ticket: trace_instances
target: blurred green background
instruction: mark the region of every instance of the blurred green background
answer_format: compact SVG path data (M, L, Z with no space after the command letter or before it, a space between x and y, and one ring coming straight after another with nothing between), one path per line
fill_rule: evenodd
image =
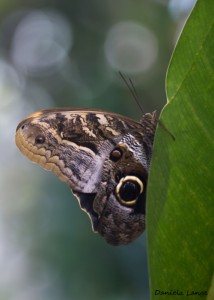
M21 155L14 143L15 128L22 119L34 111L55 106L74 106L104 109L126 115L137 120L141 118L141 113L118 73L120 71L132 78L141 100L141 105L144 111L161 110L166 101L165 92L165 75L168 63L179 33L194 3L194 0L112 1L95 1L91 0L69 1L32 0L28 1L0 0L0 7L0 205L0 300L59 300L76 299L131 300L149 299L149 285L145 233L130 246L111 247L100 237L92 233L90 222L86 214L80 210L69 189L53 175L34 165Z

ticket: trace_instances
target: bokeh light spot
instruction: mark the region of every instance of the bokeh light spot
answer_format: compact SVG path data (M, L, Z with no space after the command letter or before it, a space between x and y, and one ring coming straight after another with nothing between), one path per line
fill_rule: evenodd
M118 23L111 28L108 33L106 39L104 48L107 61L113 69L132 74L144 72L148 71L153 65L157 58L158 52L158 44L157 39L151 30L139 23L128 21Z
M23 73L30 75L43 76L55 71L65 62L69 51L73 43L72 34L69 23L58 13L38 11L32 11L24 16L18 25L13 36L11 54L14 63Z

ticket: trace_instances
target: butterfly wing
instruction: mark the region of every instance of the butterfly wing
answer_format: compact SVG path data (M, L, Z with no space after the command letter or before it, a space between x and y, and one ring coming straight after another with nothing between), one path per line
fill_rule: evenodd
M155 126L146 126L154 124L150 121L155 119L154 115L148 114L149 118L144 118L145 120L141 122L136 122L126 117L112 113L95 110L84 110L76 108L55 108L34 113L21 122L17 127L16 136L16 145L25 156L45 169L53 172L63 181L67 183L78 199L81 207L88 213L92 221L94 230L98 231L102 234L103 229L99 230L98 225L102 211L102 201L105 197L104 193L114 195L115 186L111 184L115 179L117 173L115 169L119 168L121 172L125 165L129 169L133 159L126 159L122 164L123 168L114 162L115 156L121 153L111 152L117 148L120 143L124 144L130 153L130 147L134 149L135 140L138 139L137 144L141 147L140 151L146 159L143 166L138 162L134 167L141 168L144 172L148 173L151 150L153 140L149 139L149 132L154 137L154 130ZM142 151L142 144L146 145L148 152ZM106 189L106 185L110 187Z

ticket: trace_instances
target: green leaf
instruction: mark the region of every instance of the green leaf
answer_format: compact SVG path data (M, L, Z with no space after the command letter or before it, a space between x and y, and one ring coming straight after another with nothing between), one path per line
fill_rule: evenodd
M168 102L161 114L161 122L158 127L155 139L149 182L148 195L147 220L151 299L173 299L173 293L180 294L179 299L187 299L187 293L202 293L203 296L191 295L190 299L206 299L211 283L214 269L214 4L213 0L198 0L187 22L176 47L169 66L166 83L167 97ZM175 137L175 142L163 127L163 124ZM160 296L159 290L168 294Z
M211 285L208 292L207 300L213 300L214 298L214 273L213 275Z

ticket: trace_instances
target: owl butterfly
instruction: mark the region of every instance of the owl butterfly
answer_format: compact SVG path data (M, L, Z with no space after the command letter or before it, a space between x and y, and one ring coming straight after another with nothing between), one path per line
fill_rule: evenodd
M146 190L154 137L157 121L155 112L145 114L139 123L129 118L117 114L93 109L63 108L54 108L33 113L19 124L16 131L16 145L25 156L45 169L53 172L70 187L79 202L80 207L89 215L92 223L93 230L105 238L107 242L114 245L127 244L136 239L145 229Z

